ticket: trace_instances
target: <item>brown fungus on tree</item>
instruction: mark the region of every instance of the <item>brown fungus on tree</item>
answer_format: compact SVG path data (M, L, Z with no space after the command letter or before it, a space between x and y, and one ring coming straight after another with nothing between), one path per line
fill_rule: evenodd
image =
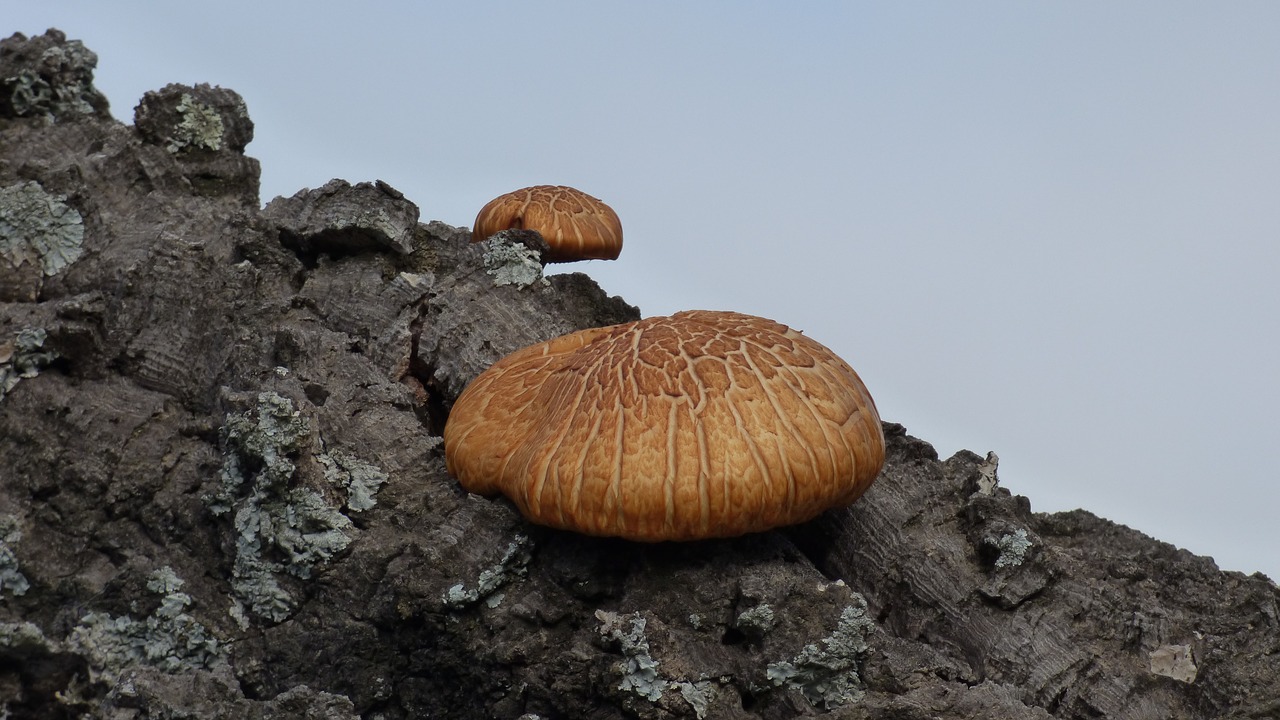
M616 259L622 250L622 228L617 214L599 199L570 187L542 185L520 189L498 197L486 204L477 215L472 232L472 242L480 242L501 231L511 229L534 230L542 236L550 249L543 254L543 263L566 262L589 259Z
M506 494L532 522L588 534L644 541L685 540L732 536L807 521L828 509L853 502L870 486L884 462L885 443L875 404L854 369L824 346L788 327L766 319L732 312L692 311L569 334L510 354L479 375L456 400L444 432L447 467L466 490L485 495Z

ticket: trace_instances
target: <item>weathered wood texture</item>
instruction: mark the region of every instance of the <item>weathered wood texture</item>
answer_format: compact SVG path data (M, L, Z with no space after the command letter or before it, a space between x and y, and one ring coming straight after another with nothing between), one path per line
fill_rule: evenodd
M417 220L417 207L385 185L335 183L259 208L257 162L241 153L253 128L236 93L219 88L170 86L144 99L135 126L112 121L92 83L93 53L54 33L0 43L0 713L15 718L311 717L778 718L822 714L846 718L1263 718L1280 716L1280 634L1276 586L1264 577L1219 572L1212 563L1082 512L1045 516L991 483L995 466L968 452L940 462L928 445L887 424L888 460L882 476L858 504L801 526L729 540L650 546L530 527L505 501L466 495L445 472L440 436L450 405L469 380L509 351L575 330L635 319L638 313L579 273L539 281L510 245L468 244L467 231Z

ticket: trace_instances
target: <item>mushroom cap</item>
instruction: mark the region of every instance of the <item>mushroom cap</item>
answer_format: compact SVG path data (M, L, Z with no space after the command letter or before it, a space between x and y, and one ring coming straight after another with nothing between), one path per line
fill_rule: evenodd
M495 198L481 209L474 223L471 242L479 242L500 231L510 229L534 230L540 233L551 249L543 257L544 262L568 262L587 259L616 259L621 252L623 239L621 223L615 212L599 199L571 187L542 185L524 188Z
M826 347L790 328L766 319L732 312L690 311L569 334L507 355L477 377L454 403L444 433L447 468L466 490L485 495L505 494L534 523L591 534L645 541L682 540L733 536L809 520L827 509L851 503L869 487L884 463L885 443L875 404L855 371Z

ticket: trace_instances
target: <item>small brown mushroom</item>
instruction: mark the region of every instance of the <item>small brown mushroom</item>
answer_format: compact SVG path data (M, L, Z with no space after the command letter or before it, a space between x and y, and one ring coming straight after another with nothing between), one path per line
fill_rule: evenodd
M505 493L532 522L585 533L644 541L683 540L733 536L809 520L827 509L851 503L869 487L884 462L885 445L876 406L855 371L826 347L783 325L762 318L730 312L693 311L574 333L509 354L476 378L454 404L444 434L447 468L467 491L488 495Z
M525 188L500 196L486 204L477 215L472 232L471 242L479 242L502 230L513 229L535 230L541 235L550 248L543 256L543 262L568 262L587 259L616 259L622 250L622 230L619 218L610 207L598 199L571 187L542 185Z

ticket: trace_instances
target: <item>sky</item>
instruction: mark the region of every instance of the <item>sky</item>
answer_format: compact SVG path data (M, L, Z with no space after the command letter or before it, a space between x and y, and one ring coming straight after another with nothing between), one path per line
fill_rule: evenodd
M178 3L0 0L0 36L58 28L99 54L96 84L126 124L143 93L174 83L210 83L240 92L257 127L247 153L261 160L263 202L337 179L389 182L422 209L422 218L468 227L488 199L530 184L567 184L604 199L623 219L625 244L621 259L572 265L650 316L697 308L734 310L769 317L803 331L851 362L873 394L883 418L934 444L944 459L960 449L1000 454L1000 483L1044 513L1081 508L1216 560L1221 568L1280 577L1280 476L1274 456L1280 434L1280 8L1275 2L774 2L329 2Z

